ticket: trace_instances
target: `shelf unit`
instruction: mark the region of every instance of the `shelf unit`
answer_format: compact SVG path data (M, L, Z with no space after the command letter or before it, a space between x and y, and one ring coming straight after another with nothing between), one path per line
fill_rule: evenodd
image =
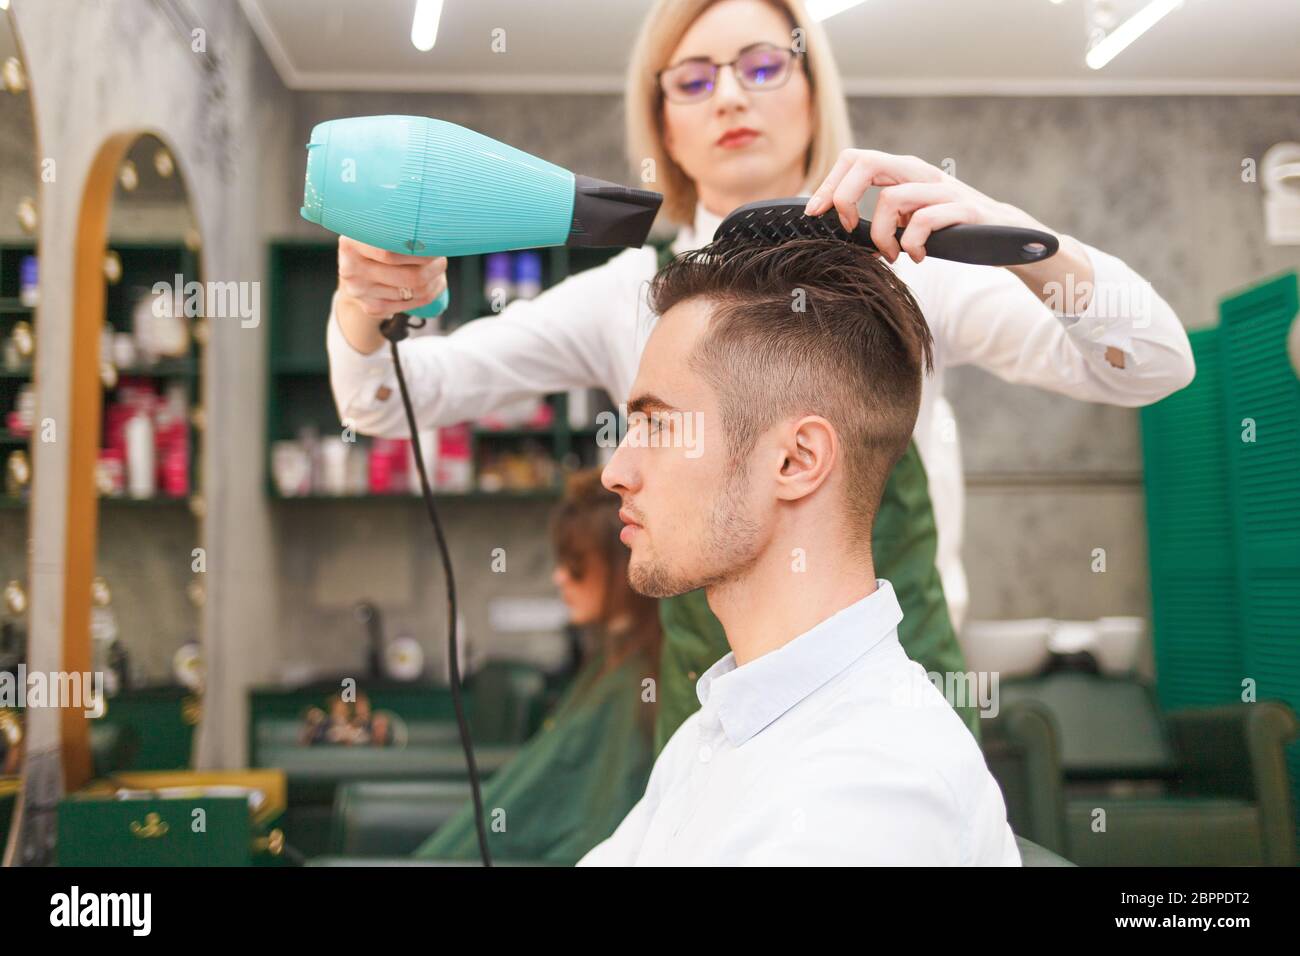
M270 498L287 501L329 501L418 500L418 495L377 494L281 496L275 484L271 464L271 443L296 438L301 427L312 426L323 436L342 430L330 388L325 328L337 279L337 245L335 240L281 239L268 244L269 320L266 486ZM513 449L528 441L538 442L561 467L584 467L596 464L596 427L570 428L565 393L545 396L553 411L552 423L548 428L471 429L471 457L474 464L474 490L462 492L440 491L436 497L462 499L551 499L559 493L560 485L523 489L482 490L479 484L479 465L484 452L498 445ZM440 321L447 332L469 321L492 321L491 310L483 294L484 254L448 259L448 279L452 300ZM604 263L620 249L541 248L544 289L571 275Z
M133 325L131 311L139 294L150 291L157 281L174 285L178 274L186 282L200 280L197 254L181 242L110 241L107 248L119 256L123 271L119 280L106 286L105 322L112 325L117 332L130 332ZM99 497L100 504L125 505L139 507L184 505L196 491L201 437L189 415L201 402L200 363L200 347L195 338L195 322L191 319L187 323L190 332L188 353L183 357L165 358L151 364L141 364L118 368L118 382L130 378L142 378L168 382L179 381L184 383L186 390L189 461L188 494L183 497L167 496L161 493L149 499L135 499L128 497ZM105 407L109 396L113 390L107 389Z
M189 282L197 277L197 256L182 243L114 242L110 240L108 249L117 253L122 265L120 281L106 285L106 321L120 331L131 331L130 309L137 289L151 289L156 280L173 283L178 272ZM19 263L23 256L34 254L35 248L33 243L0 244L0 341L7 339L15 322L24 319L32 323L36 309L21 304L19 297ZM189 354L183 358L165 359L151 365L140 365L118 369L118 378L142 378L185 381L187 388L187 400L190 410L197 406L200 397L198 347L191 334ZM0 368L0 416L12 409L21 388L32 379L32 370L29 366L21 369ZM100 497L100 504L139 506L184 504L188 498L172 498L160 495L150 499ZM14 435L0 424L0 458L6 459L14 448L30 446L30 436ZM191 421L189 425L190 455L190 489L195 488L198 436ZM0 494L0 508L21 508L27 505L27 499Z

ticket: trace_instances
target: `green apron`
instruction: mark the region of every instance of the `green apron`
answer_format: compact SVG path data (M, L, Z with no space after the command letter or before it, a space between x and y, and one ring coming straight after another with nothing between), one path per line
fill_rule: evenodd
M541 730L483 786L482 797L488 828L489 847L494 860L571 865L611 834L644 792L654 758L652 747L653 726L642 698L642 683L652 670L643 656L633 655L608 673L600 675L603 656L598 654L585 664ZM414 852L415 857L445 860L477 860L479 853L472 803L467 803ZM505 821L502 832L493 832L494 817Z
M957 642L936 564L937 532L924 468L914 441L888 478L872 534L872 555L876 577L891 581L904 615L898 629L900 643L909 656L922 665L929 674L965 673L964 655ZM684 720L700 706L696 691L698 676L730 650L722 626L710 609L702 589L659 602L663 635L655 745L656 757ZM965 704L955 708L978 741L980 737L978 708ZM659 250L660 269L673 257L665 246Z

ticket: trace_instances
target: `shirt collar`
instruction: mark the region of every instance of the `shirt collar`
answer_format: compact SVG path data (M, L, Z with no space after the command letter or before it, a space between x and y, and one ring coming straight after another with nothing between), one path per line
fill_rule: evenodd
M705 672L697 682L697 694L702 706L715 712L730 742L738 747L846 669L887 636L894 634L903 614L890 582L877 578L877 589L780 647L738 668L733 653L728 653Z

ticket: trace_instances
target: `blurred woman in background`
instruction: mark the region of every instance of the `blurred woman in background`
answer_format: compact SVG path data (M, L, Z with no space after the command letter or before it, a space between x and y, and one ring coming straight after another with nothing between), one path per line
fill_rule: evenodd
M494 860L533 861L569 866L610 834L643 793L652 764L660 637L657 602L631 590L626 576L630 552L620 541L619 498L601 485L599 468L572 474L552 520L552 540L557 564L553 579L569 611L571 623L582 630L584 661L572 684L536 736L484 786L482 797L488 820L488 841ZM418 857L449 860L478 859L479 852L472 805L466 805L415 852Z

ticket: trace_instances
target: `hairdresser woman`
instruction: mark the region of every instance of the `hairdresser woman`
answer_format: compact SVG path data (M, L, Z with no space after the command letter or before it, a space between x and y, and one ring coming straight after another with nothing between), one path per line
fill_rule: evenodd
M627 155L638 174L651 159L656 176L644 185L664 193L663 214L683 226L670 250L677 253L706 244L727 212L757 199L812 194L811 214L834 208L850 228L857 221L857 203L873 185L883 187L872 214L874 241L915 295L935 333L937 371L926 383L914 443L887 483L872 540L877 573L893 582L904 611L899 638L912 659L941 674L966 670L948 609L959 619L966 600L960 566L961 470L952 428L937 427L946 367L974 363L1010 382L1030 384L1085 400L1128 406L1147 405L1188 384L1194 370L1187 336L1169 306L1155 294L1062 299L1053 291L1142 286L1142 279L1119 260L1062 234L1058 254L1040 263L1003 269L962 265L922 257L928 231L959 222L1027 226L1054 232L1017 207L990 198L917 158L851 148L846 105L826 34L806 16L801 0L659 0L648 14L631 57L626 87ZM639 292L659 266L655 249L628 249L599 267L571 277L530 300L513 303L492 320L471 322L445 337L421 337L405 343L404 362L420 424L430 427L472 419L514 399L586 386L602 387L618 402L626 398L650 324ZM340 417L368 435L405 436L408 432L379 321L395 311L429 302L445 289L445 259L424 260L392 254L340 238L339 285L327 331L332 386ZM697 706L694 682L728 647L700 591L660 602L663 632L656 751ZM978 720L972 707L957 708L978 738ZM897 223L908 225L901 246L891 237Z

